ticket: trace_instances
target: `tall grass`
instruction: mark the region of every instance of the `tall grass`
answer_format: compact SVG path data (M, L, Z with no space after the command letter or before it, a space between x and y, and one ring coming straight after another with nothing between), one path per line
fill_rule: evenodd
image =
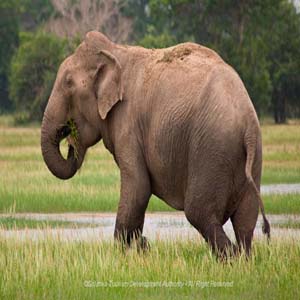
M111 242L64 242L63 240L50 238L47 240L31 242L0 238L0 292L0 299L141 299L205 299L209 298L228 299L299 299L300 295L299 283L300 273L300 243L290 240L273 240L270 245L260 240L254 244L253 254L250 259L246 260L244 255L226 262L220 262L213 256L204 242L196 241L175 242L167 241L157 241L152 243L150 252L138 253L135 248L124 251L119 247ZM147 282L154 282L169 285L169 287L147 287ZM144 286L140 287L133 287L134 283ZM174 284L182 284L182 287L174 287ZM122 283L131 287L121 287Z

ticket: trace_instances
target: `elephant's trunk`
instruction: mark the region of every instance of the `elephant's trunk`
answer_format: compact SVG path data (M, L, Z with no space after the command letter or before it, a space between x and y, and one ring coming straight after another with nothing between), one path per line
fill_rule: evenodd
M42 154L45 162L49 170L57 177L61 179L68 179L75 175L76 171L80 166L82 162L85 151L80 151L77 156L75 153L74 149L70 144L67 159L64 159L60 151L59 145L62 139L66 137L70 134L71 130L68 126L57 125L56 122L47 118L47 114L45 114L43 119L41 133L41 142Z

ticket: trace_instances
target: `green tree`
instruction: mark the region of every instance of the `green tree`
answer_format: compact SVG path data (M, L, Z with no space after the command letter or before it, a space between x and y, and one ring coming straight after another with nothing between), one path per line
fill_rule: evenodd
M145 34L143 38L142 38L138 41L139 45L140 45L147 48L163 48L171 46L175 44L176 44L176 38L168 33L167 31L161 33L157 33L155 29L151 24L147 28L147 34Z
M268 54L268 58L271 62L270 67L270 72L273 86L272 97L272 107L274 118L276 123L285 123L288 116L293 117L300 117L300 16L293 7L288 3L282 0L280 7L281 8L274 12L274 24L270 31L273 33L269 35L270 51Z
M134 22L133 25L134 29L131 38L135 41L136 41L142 38L147 30L148 25L152 24L151 23L151 19L149 13L148 4L149 0L120 0L119 3L119 8L121 13L127 17L131 18Z
M9 75L10 63L13 55L18 47L19 41L19 30L34 30L41 24L50 17L54 10L50 0L1 0L0 3L0 77L0 113L4 111L10 110L14 107L9 95L8 79Z
M67 41L52 35L40 32L35 34L22 32L20 35L20 45L12 60L11 69L9 80L9 85L10 97L13 101L18 112L27 112L29 120L40 119L51 91L59 65L68 52L68 46Z
M18 0L2 0L0 3L0 67L0 113L7 110L12 108L11 101L9 100L8 89L8 74L10 63L12 56L18 45L18 33L19 29L18 14Z

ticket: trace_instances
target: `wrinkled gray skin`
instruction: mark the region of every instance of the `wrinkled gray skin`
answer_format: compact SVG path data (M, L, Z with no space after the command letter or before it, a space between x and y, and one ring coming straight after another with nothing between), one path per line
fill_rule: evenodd
M61 64L43 119L41 141L43 157L50 171L63 180L73 176L82 164L87 148L94 145L102 138L105 146L113 155L121 174L121 192L115 230L115 237L129 244L133 238L141 237L145 213L151 194L155 194L175 209L184 211L188 220L202 235L218 255L235 252L243 246L249 252L260 205L263 214L263 205L259 194L262 162L262 149L260 127L255 111L244 86L237 73L212 50L194 43L185 43L170 48L156 50L114 44L100 32L89 32L77 50ZM78 156L74 155L74 149L70 145L68 158L64 159L60 153L59 142L71 133L66 121L71 118L75 121L78 131ZM234 246L224 232L222 226L230 217L232 221L239 248ZM264 216L264 232L269 235L270 230L268 222ZM142 245L147 245L145 239L141 238Z

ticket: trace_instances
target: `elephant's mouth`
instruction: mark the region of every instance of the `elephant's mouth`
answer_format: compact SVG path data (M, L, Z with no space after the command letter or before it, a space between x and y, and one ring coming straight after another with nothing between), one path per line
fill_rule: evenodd
M62 126L59 130L58 128L57 133L56 140L57 138L57 143L60 143L63 139L68 137L71 133L71 128L67 125Z
M56 140L57 146L59 146L62 140L66 139L67 140L69 149L68 150L68 158L70 157L74 157L77 161L79 157L79 141L78 143L79 136L77 127L75 122L72 118L67 121L67 124L58 129L57 132Z
M75 155L76 151L78 153L75 149L74 145L72 144L68 141L70 137L71 130L69 126L68 125L64 125L64 126L57 130L57 134L55 140L55 145L59 150L60 148L61 142L65 139L67 139L68 143L68 151L67 160L75 160L79 157ZM61 150L60 151L61 153Z

